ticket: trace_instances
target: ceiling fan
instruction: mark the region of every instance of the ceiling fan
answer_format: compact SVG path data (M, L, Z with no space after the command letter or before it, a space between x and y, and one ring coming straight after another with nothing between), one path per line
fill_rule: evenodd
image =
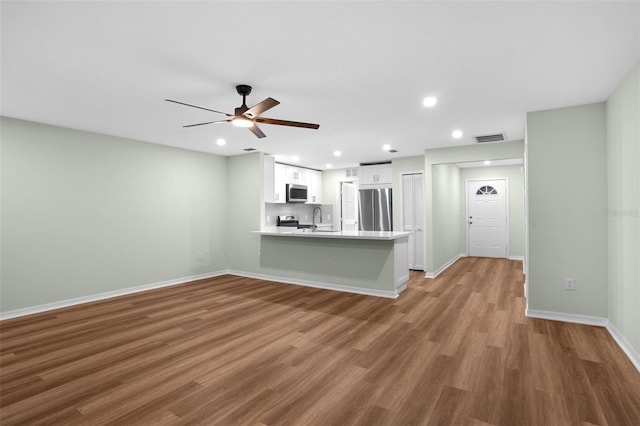
M253 134L259 138L267 137L256 124L258 123L315 129L319 129L319 124L308 123L260 117L260 114L278 105L280 102L270 97L249 108L246 104L246 97L251 93L252 87L244 84L236 86L237 93L242 96L243 102L241 106L236 108L233 114L189 104L169 99L165 99L165 101L200 109L226 115L228 119L186 125L182 127L192 127L211 124L230 122L235 126L248 128Z

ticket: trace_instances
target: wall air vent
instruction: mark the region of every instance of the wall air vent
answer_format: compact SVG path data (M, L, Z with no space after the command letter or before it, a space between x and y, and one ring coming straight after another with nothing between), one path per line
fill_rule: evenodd
M476 143L483 143L496 142L505 141L506 137L505 133L501 133L497 134L478 136L474 136Z
M254 148L244 148L243 150L247 152L256 151L256 149Z

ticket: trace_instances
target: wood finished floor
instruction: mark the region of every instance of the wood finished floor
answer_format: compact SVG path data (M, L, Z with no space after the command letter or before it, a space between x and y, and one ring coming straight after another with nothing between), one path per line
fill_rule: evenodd
M435 280L425 280L422 273L412 273L408 289L396 300L349 294L228 276L181 285L1 322L0 424L71 424L360 425L639 425L640 413L640 376L604 328L525 318L521 263L504 259L463 258Z

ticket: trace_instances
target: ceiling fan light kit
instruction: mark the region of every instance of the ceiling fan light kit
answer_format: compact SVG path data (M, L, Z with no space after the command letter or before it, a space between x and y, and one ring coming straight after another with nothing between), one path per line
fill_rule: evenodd
M258 128L256 123L260 123L314 129L318 129L320 124L307 123L275 119L260 117L260 114L278 105L281 102L269 97L250 108L246 106L246 97L251 93L252 87L248 85L241 84L236 86L237 93L242 96L243 100L242 105L234 109L234 114L231 114L178 101L166 99L166 101L182 105L205 110L211 112L226 115L230 119L212 121L187 125L182 127L192 127L204 125L231 122L234 126L248 128L257 138L263 138L267 136Z
M253 126L253 121L249 119L237 116L231 120L231 121L234 126L239 127L247 128Z

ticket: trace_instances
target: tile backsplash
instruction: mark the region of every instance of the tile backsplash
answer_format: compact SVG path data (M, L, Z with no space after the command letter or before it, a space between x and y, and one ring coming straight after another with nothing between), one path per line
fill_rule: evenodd
M299 217L299 222L304 224L308 223L312 223L312 217L313 209L319 205L309 205L301 203L265 203L265 222L267 226L276 226L277 216L282 215L295 215ZM318 206L322 209L322 223L327 224L331 223L334 219L333 204L322 204ZM316 221L318 222L319 215L317 212Z

